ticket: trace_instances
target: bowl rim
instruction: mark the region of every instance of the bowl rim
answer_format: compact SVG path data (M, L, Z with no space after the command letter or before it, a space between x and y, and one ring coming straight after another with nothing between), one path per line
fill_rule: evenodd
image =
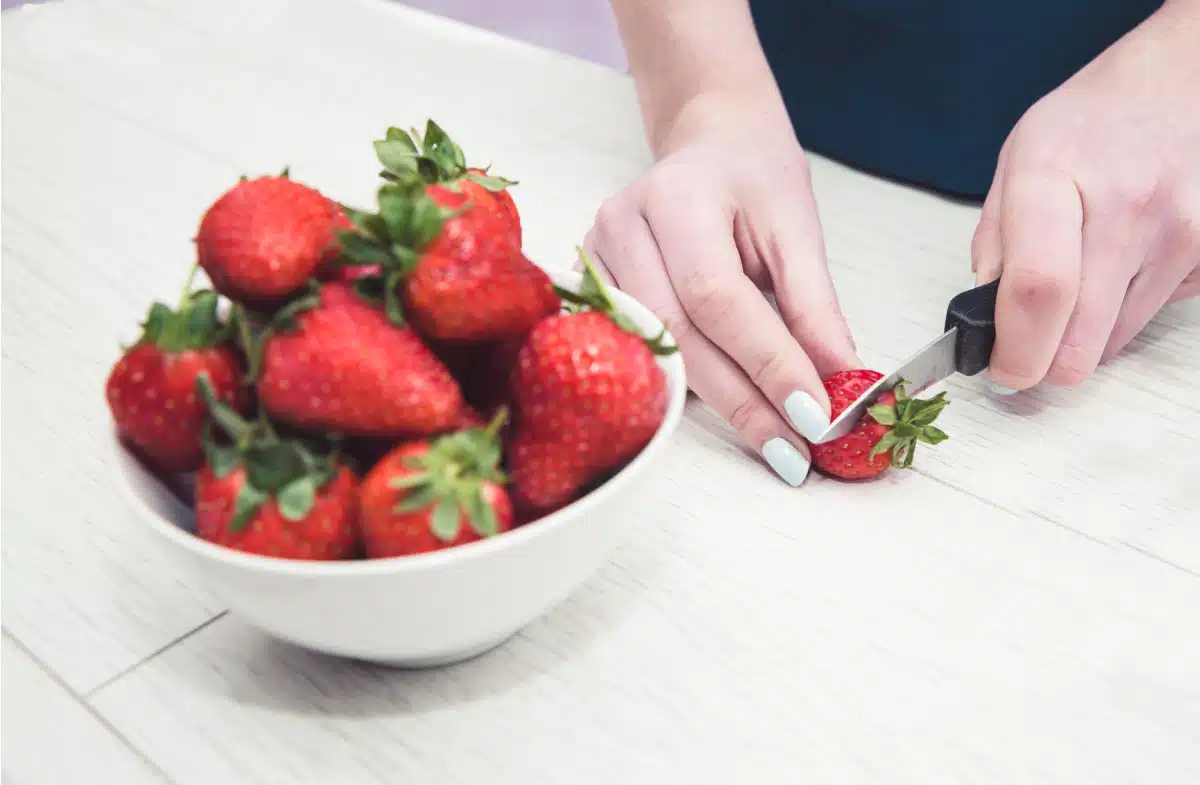
M647 445L617 473L583 497L548 515L500 535L437 551L394 557L332 561L305 561L247 553L209 542L182 528L151 509L134 489L121 465L121 461L135 461L114 433L111 444L117 453L110 465L128 505L163 538L201 558L221 562L229 567L270 574L338 579L435 570L486 558L502 551L521 547L523 543L539 538L581 517L632 482L666 447L682 420L688 389L685 365L681 355L677 352L657 359L668 377L669 399L664 419ZM663 328L662 322L644 305L612 284L606 284L621 311L641 311L641 318L652 321L657 330ZM558 285L579 284L583 274L574 271L546 270ZM674 337L668 330L667 334L674 343Z

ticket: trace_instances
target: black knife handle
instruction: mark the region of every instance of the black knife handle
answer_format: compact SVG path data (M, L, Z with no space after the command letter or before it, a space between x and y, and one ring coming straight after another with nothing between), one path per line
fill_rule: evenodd
M957 329L955 352L956 370L965 376L974 376L988 367L996 336L995 313L999 280L959 293L948 304L944 330Z

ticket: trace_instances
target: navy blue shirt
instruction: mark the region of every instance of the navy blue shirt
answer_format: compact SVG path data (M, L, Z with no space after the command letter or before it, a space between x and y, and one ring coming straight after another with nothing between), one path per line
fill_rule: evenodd
M802 146L810 150L871 172L972 198L986 195L1003 141L1024 112L1157 9L1162 0L750 0L756 27Z

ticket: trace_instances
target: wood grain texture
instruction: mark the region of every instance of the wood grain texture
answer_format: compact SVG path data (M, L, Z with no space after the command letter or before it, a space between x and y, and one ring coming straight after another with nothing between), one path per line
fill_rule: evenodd
M70 783L74 785L167 785L163 774L129 747L63 685L58 682L6 634L2 641L4 708L8 709L3 737L2 776L4 785L40 785L44 783Z
M92 0L4 18L4 375L7 380L3 626L77 691L180 784L544 782L778 781L789 773L817 783L1190 783L1200 780L1200 495L1193 391L1200 385L1200 303L1165 310L1125 354L1076 391L1048 389L997 401L975 380L952 380L944 426L953 439L921 454L918 471L853 488L814 477L799 491L778 483L700 403L692 402L638 530L607 567L560 608L484 659L435 673L395 673L324 659L267 640L226 617L133 668L220 611L141 533L106 485L107 416L99 392L104 372L151 297L172 297L192 256L190 238L203 208L239 175L283 168L349 202L369 200L376 176L370 143L389 124L417 124L432 115L496 172L515 176L531 256L548 267L567 267L601 200L639 174L648 162L630 81L608 70L382 3L309 0ZM940 329L947 299L971 283L967 249L978 211L813 159L813 176L837 287L865 360L880 367L899 361Z

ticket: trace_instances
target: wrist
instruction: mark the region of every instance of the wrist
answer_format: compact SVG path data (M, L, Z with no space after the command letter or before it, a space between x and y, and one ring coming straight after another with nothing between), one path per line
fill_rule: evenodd
M785 106L777 91L772 86L764 90L736 93L726 90L711 90L698 93L683 103L673 115L650 129L650 144L656 160L701 140L725 139L752 140L756 145L774 140L796 143L794 132Z

